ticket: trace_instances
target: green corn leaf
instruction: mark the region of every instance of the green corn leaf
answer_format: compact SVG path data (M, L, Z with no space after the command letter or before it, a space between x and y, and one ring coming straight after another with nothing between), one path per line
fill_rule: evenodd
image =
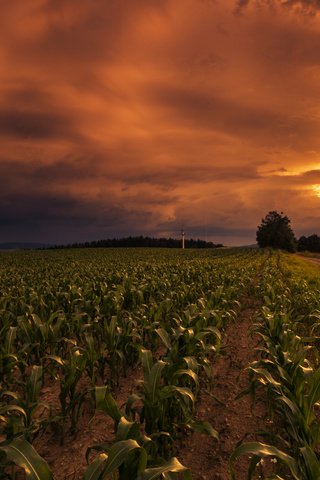
M142 365L144 374L144 378L146 379L150 373L151 369L153 365L153 359L151 351L146 349L142 347L140 350L140 358Z
M320 399L320 370L317 370L312 377L311 386L311 390L308 396L307 397L307 404L308 412L309 412L307 420L309 424L309 420L312 415L313 410L314 406Z
M16 337L17 331L17 327L15 326L16 327L10 326L6 336L5 351L7 354L13 353L14 342Z
M143 473L141 477L142 480L154 480L162 476L167 473L182 473L184 480L191 480L192 478L190 470L186 467L182 465L176 457L174 457L165 464L159 467L152 468L146 469Z
M1 413L9 413L11 412L21 414L24 418L26 422L27 420L27 414L25 410L21 407L17 405L4 405L3 409L2 407L1 409Z
M104 442L101 443L92 445L91 446L87 448L85 456L87 464L88 462L89 464L89 458L91 454L92 451L100 452L105 453L110 449L110 443Z
M221 341L221 332L218 330L219 329L213 326L209 326L205 328L207 329L206 330L210 332L220 341Z
M104 411L108 415L114 420L117 425L121 418L121 414L108 386L96 386L95 389L96 409Z
M187 356L183 358L189 370L190 369L194 371L197 372L199 367L199 364L196 358L195 357Z
M184 399L185 402L189 404L190 400L193 406L195 402L195 398L192 392L189 388L185 387L182 387L171 385L165 387L161 390L161 394L160 394L162 398L168 398L172 396L173 394L177 394Z
M116 443L110 448L109 453L108 460L107 460L103 474L105 476L115 471L127 458L129 453L134 450L140 450L141 456L142 454L143 459L141 467L145 467L147 460L147 455L145 451L135 440L130 439L128 440L120 441Z
M3 391L1 394L1 396L7 396L13 399L14 400L18 401L19 400L19 396L16 392L10 391Z
M166 330L162 328L158 328L160 329L156 329L155 331L158 335L167 349L170 350L172 349L170 338L170 336Z
M118 441L130 439L138 439L140 435L140 431L138 423L128 421L126 418L122 416L118 424L116 435L116 440Z
M294 458L279 450L275 447L258 442L250 442L239 445L232 454L229 461L229 469L233 480L235 480L235 474L233 468L233 462L238 458L243 455L254 455L261 458L266 456L270 456L278 458L282 462L288 467L295 480L301 480L297 463ZM248 480L252 479L253 470L248 476Z
M153 365L150 372L148 376L148 379L146 384L146 388L149 393L151 397L151 403L155 403L157 396L157 392L159 391L159 387L161 376L163 370L167 364L167 363L161 360L157 362L157 363Z
M42 358L42 361L46 359L51 360L52 360L57 363L61 366L64 366L65 364L63 360L60 356L54 355L47 355Z
M101 480L102 478L102 474L105 467L106 462L108 458L108 455L103 453L103 454L98 455L100 456L94 460L87 468L84 475L83 480Z
M212 426L208 421L193 421L188 424L192 430L208 435L216 439L217 441L219 438L219 434Z
M42 384L42 372L43 374L42 366L34 365L32 368L30 377L27 382L28 401L31 403L36 403Z
M199 384L198 376L193 370L189 369L179 369L174 373L174 377L188 376L190 378L194 381L196 387L198 388Z
M308 479L313 480L320 480L320 462L317 456L313 450L310 447L306 445L306 446L300 449L303 456L304 460L308 473Z
M21 438L14 438L9 444L0 446L0 450L4 452L9 460L25 470L26 477L31 480L53 480L53 476L45 460L41 457L39 455L29 442Z
M281 383L280 383L274 379L270 372L264 368L255 368L249 367L249 370L253 372L258 376L260 381L263 377L267 382L275 387L281 387Z

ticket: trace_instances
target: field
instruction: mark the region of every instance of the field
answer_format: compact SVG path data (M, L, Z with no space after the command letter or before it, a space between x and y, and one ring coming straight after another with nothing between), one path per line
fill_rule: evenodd
M200 480L262 478L312 480L320 480L320 372L319 365L320 301L320 264L297 256L278 252L240 249L183 250L151 249L86 249L0 253L0 301L1 317L0 374L0 479L77 480L182 478Z

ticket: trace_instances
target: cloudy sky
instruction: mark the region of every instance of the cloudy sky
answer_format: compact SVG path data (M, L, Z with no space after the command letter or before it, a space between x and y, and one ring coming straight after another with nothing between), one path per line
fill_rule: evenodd
M282 211L290 217L296 236L320 232L320 0L0 0L0 241L33 241L60 243L133 235L177 236L183 224L188 236L222 242L227 245L254 243L257 224L271 210Z

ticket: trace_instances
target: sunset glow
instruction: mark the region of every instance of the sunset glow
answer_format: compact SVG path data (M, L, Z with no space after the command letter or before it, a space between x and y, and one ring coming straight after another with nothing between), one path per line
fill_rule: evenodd
M276 209L288 215L297 236L319 233L320 137L319 99L320 95L320 2L301 1L233 0L109 0L68 0L6 0L0 3L0 134L1 138L0 241L34 241L60 243L131 235L178 236L183 223L187 237L199 237L230 245L254 243L256 227L268 211Z
M316 196L320 197L320 185L315 185L312 187L314 192L316 195Z

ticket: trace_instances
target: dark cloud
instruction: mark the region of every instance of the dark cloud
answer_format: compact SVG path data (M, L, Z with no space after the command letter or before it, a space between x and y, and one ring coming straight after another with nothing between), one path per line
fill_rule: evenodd
M270 144L270 139L276 145L290 145L300 148L301 141L305 146L306 138L316 146L320 146L320 142L316 133L319 123L309 118L300 118L294 115L287 115L280 111L275 111L264 105L251 106L242 99L232 100L209 93L168 85L154 85L150 89L149 96L159 109L166 110L168 118L174 118L177 124L188 126L195 129L204 129L225 132L236 137L246 138L250 141L259 143Z
M11 137L18 139L24 139L29 138L42 140L49 139L66 138L72 140L79 140L80 136L76 131L74 127L73 122L64 115L60 115L56 113L46 111L40 112L15 110L17 111L0 111L0 135Z
M55 195L51 193L26 191L22 194L18 192L0 195L0 225L3 242L13 238L17 241L21 239L22 232L25 239L32 241L37 238L44 238L46 242L53 243L83 241L89 239L105 238L111 236L128 235L132 233L142 234L144 230L142 226L148 224L151 214L148 210L138 210L126 208L122 205L117 205L114 200L109 197L106 205L100 201L94 201L82 200L67 194L60 193Z

